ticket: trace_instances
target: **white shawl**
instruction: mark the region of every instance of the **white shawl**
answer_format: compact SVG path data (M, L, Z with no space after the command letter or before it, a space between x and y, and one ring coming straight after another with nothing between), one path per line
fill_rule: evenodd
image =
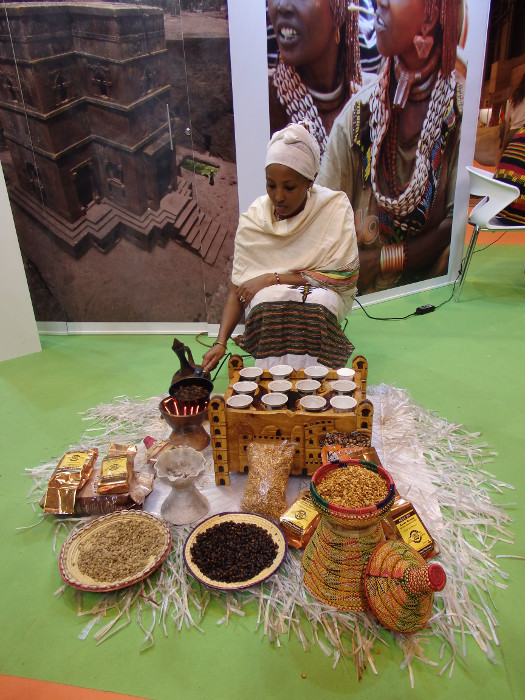
M235 249L232 276L232 284L239 285L262 274L276 272L280 274L312 270L321 271L340 271L345 273L357 271L359 266L353 211L346 194L317 185L313 185L303 211L291 218L278 221L273 214L273 206L268 194L258 198L240 218L235 240Z

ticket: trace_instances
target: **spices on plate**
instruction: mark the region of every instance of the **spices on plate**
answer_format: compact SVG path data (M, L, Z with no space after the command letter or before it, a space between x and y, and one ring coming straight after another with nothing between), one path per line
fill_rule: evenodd
M44 502L44 512L55 514L74 514L75 502L77 491L88 481L98 454L98 449L87 449L85 450L73 450L66 453L61 459L49 481Z
M198 535L190 551L193 562L205 576L212 580L222 582L239 582L249 580L271 565L278 551L278 547L269 533L261 527L252 523L227 521L214 525Z
M80 572L97 582L106 583L117 582L139 573L149 566L164 546L164 540L156 523L145 518L138 519L132 518L116 521L90 537L86 537L79 546L77 565Z
M317 493L327 502L334 505L353 509L362 508L373 505L383 500L388 495L388 489L385 480L377 473L361 466L347 465L330 472L316 487Z
M97 487L97 492L101 494L117 494L128 493L132 475L135 456L137 452L136 446L125 446L112 443L110 446L107 454L102 461L101 472Z
M253 512L277 521L286 508L286 490L292 465L295 446L288 440L270 443L260 442L253 442L248 445L247 453L248 463L248 473L241 505L241 509L246 512Z

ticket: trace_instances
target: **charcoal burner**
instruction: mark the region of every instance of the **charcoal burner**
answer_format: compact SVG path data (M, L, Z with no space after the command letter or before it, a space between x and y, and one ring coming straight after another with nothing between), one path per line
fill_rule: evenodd
M182 446L191 447L196 450L201 451L210 444L210 436L203 426L203 422L207 417L207 411L209 399L192 401L180 401L170 396L162 400L159 405L160 412L172 430L169 440L174 446Z

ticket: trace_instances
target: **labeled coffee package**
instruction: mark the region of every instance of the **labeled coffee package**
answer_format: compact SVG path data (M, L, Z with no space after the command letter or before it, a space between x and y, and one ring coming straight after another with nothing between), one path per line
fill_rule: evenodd
M87 449L83 450L73 450L66 453L61 459L50 479L44 501L43 512L55 514L73 514L75 509L75 501L77 493L86 483L91 475L98 453L98 449Z
M280 518L279 523L285 534L288 544L296 548L304 548L308 542L320 521L320 514L313 505L309 492L304 492L293 503Z
M75 515L81 516L102 515L108 514L118 510L125 510L140 507L146 497L153 490L154 475L143 472L133 472L130 484L129 492L118 494L103 494L97 492L97 484L100 478L100 468L95 465L91 477L82 489L77 494L75 505Z
M127 446L115 444L111 444L107 454L102 461L101 472L96 491L100 494L121 494L128 493L132 475L135 456L137 452L136 446Z
M382 521L383 530L387 539L403 541L414 549L427 560L439 553L439 548L431 536L412 503L408 500L396 493L394 503L391 509Z

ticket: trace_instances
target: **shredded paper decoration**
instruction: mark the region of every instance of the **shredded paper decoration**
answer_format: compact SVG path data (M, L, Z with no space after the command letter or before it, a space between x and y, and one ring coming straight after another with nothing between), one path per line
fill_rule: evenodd
M433 612L425 628L409 636L386 631L370 611L362 612L338 610L312 597L303 584L302 551L290 547L281 568L269 579L251 589L225 593L206 588L191 576L184 562L184 543L194 526L171 526L172 548L163 565L147 579L122 590L100 595L93 606L93 598L64 584L55 593L78 597L78 614L87 620L79 639L93 636L99 645L134 620L144 631L142 651L154 645L156 634L169 635L190 626L204 632L204 621L210 600L215 598L225 611L219 623L226 626L232 616L244 616L248 605L257 610L253 632L263 633L273 645L280 646L281 637L296 636L305 651L317 644L336 666L342 657L353 658L359 679L365 667L376 673L372 654L385 643L399 645L401 668L407 669L412 685L414 660L436 667L436 673L452 675L456 659L467 655L467 638L473 639L491 662L496 662L495 649L498 645L497 620L490 590L506 587L507 574L501 569L493 548L498 542L513 544L506 509L513 505L493 502L513 486L500 481L486 469L496 454L480 440L480 436L415 404L406 390L386 385L368 388L368 396L375 406L372 443L401 495L411 500L441 550L436 560L446 572L447 586L435 594ZM110 404L102 404L83 414L89 425L77 447L97 447L103 452L111 442L139 445L145 436L166 437L166 426L158 414L159 396L149 399L118 397ZM38 504L59 458L27 471L34 484L28 496L36 513L47 519ZM214 487L213 463L209 458L202 486L206 486L224 500L215 511L239 510L240 495L232 500L230 487ZM67 534L86 523L86 518L58 517L53 544L56 556ZM440 644L429 645L430 638L437 637ZM428 658L432 649L438 658Z

